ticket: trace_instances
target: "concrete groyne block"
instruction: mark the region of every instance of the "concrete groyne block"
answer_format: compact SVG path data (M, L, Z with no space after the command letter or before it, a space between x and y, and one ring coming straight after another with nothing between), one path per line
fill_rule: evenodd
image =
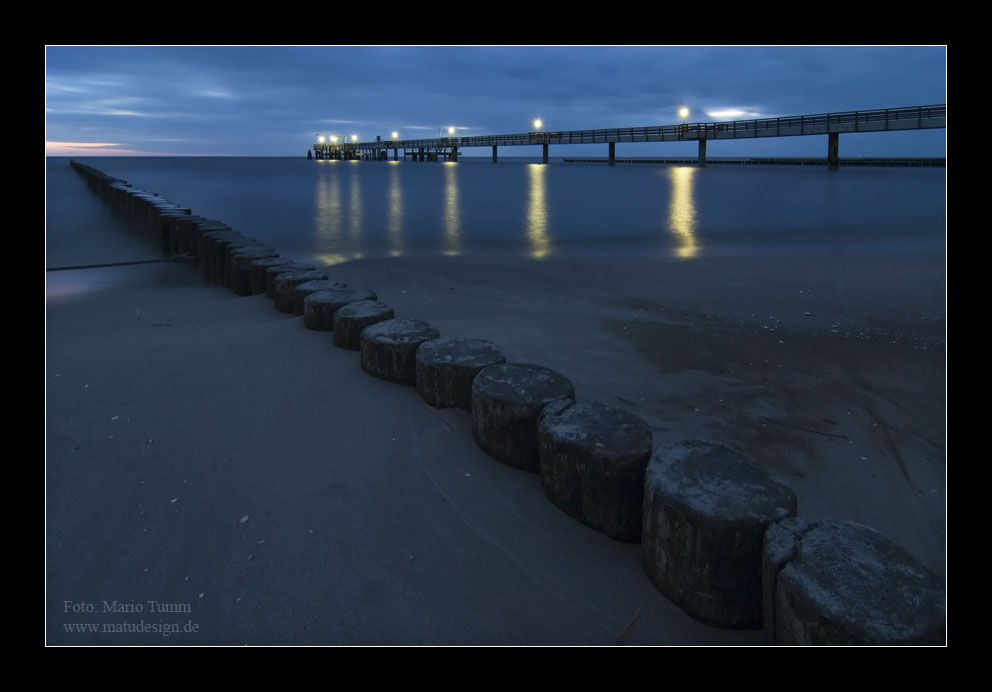
M212 283L217 283L216 273L217 261L215 257L218 251L215 247L219 242L235 240L243 238L240 232L229 229L221 229L202 233L199 237L198 242L201 269L201 273L205 281Z
M270 267L281 266L294 263L290 258L278 257L271 257L269 258L260 258L252 260L249 270L250 295L256 295L265 293L266 270Z
M304 326L309 329L320 331L333 331L334 315L340 308L351 303L368 300L373 302L378 298L373 291L366 289L344 288L318 290L306 296L304 300Z
M258 241L252 238L245 238L245 239L223 244L222 245L221 272L218 283L233 290L234 264L234 255L239 252L250 249L263 249L269 251L273 249Z
M275 282L277 277L284 273L300 271L316 271L314 264L293 262L288 264L273 265L266 268L265 285L265 291L267 298L275 300L276 296L276 287Z
M489 366L506 362L505 355L497 345L485 340L454 337L428 341L421 345L416 352L416 388L421 397L430 405L438 408L455 407L470 409L471 401L472 382L482 369Z
M308 281L297 285L294 289L294 313L299 316L303 316L305 312L305 301L306 297L313 293L324 290L333 289L343 289L347 288L347 283L328 279Z
M148 219L149 230L153 237L157 236L165 249L165 253L169 255L175 254L172 247L173 242L170 224L172 219L190 216L190 210L167 200L157 199L152 204L149 210Z
M228 285L237 295L246 296L251 295L251 286L250 273L252 262L259 259L272 258L278 258L278 252L268 247L254 247L234 252L231 257L231 271L228 281Z
M240 247L252 247L257 241L247 238L237 231L223 232L213 237L203 258L209 266L206 275L211 283L222 285L224 281L225 251L229 245L236 244Z
M226 224L216 220L206 219L206 220L194 222L194 227L190 235L190 244L189 251L194 254L200 255L202 262L203 252L202 247L203 237L209 233L226 231L227 232L234 232L232 228Z
M194 221L203 218L193 215L182 214L177 210L164 211L160 216L160 232L162 251L165 256L171 256L187 252L188 241L187 239L193 228Z
M204 217L191 214L181 214L178 210L165 213L162 217L163 235L163 245L168 245L170 255L196 254L196 244L194 237L198 224L209 220Z
M763 600L765 637L768 644L797 645L943 645L946 641L946 601L943 581L907 552L870 527L849 521L791 518L772 523L763 538Z
M367 327L388 320L394 319L394 309L390 306L377 300L364 300L348 304L340 308L334 313L332 344L341 348L358 351L361 349L361 333Z
M473 437L477 445L495 459L510 466L536 473L540 471L537 431L539 417L544 407L554 401L575 399L574 386L566 377L546 367L520 363L505 363L484 367L473 380L471 403Z
M413 385L416 381L415 354L420 345L427 341L439 338L440 332L426 321L410 319L390 319L368 326L362 330L360 338L360 361L363 371L372 376L389 381Z
M284 313L295 314L295 290L297 285L310 281L328 279L326 273L313 270L283 272L275 275L274 282L275 308L279 311Z
M637 416L626 411L597 402L574 403L571 399L547 403L539 419L538 440L541 481L545 496L566 514L614 539L626 542L641 541L645 474L652 452L652 434L647 425Z
M762 629L762 543L765 531L772 522L797 515L797 500L793 491L745 456L723 445L694 440L659 447L651 457L645 478L642 543L642 564L651 581L666 597L696 619L718 627L738 629Z

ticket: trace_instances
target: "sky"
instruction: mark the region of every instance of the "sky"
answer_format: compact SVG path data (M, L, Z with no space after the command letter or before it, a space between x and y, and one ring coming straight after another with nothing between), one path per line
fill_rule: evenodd
M214 46L47 46L46 50L46 154L61 156L304 156L319 135L358 136L361 142L398 133L400 139L438 136L439 128L455 127L459 136L532 132L534 119L541 118L547 131L676 124L681 105L690 108L689 123L947 103L945 46L779 47L547 46ZM945 156L946 129L925 131L842 135L839 156ZM826 156L826 135L708 143L707 156ZM686 156L695 154L696 143L617 144L617 156ZM607 156L607 144L551 146L550 156ZM540 148L518 147L499 155L540 156ZM465 155L490 156L490 150L466 149Z

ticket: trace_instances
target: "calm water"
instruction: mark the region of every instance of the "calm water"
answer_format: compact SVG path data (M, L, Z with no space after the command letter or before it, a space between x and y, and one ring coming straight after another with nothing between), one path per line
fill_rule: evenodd
M640 255L689 258L722 255L785 254L942 254L945 250L945 169L875 168L753 167L571 164L542 165L520 161L463 160L458 163L308 161L301 158L103 158L78 159L142 189L157 193L275 247L283 255L329 263L361 257L449 254L497 254L536 257L563 257L579 255ZM50 255L71 241L59 220L79 214L81 182L63 157L48 159L48 241Z

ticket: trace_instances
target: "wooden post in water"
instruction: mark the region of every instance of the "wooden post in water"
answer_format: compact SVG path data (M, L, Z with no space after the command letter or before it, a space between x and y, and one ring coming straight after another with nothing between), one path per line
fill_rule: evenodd
M828 153L827 160L829 169L837 169L839 165L839 132L832 132L828 134Z
M493 145L492 148L492 162L495 163L497 162L497 145Z
M615 165L615 142L608 142L609 152L609 165Z
M706 139L702 138L698 142L698 167L706 167Z
M542 162L545 164L549 163L548 162L549 144L545 143L541 146L543 146L543 158Z

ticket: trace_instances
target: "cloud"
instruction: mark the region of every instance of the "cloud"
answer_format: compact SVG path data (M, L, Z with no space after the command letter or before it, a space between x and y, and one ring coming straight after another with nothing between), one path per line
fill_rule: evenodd
M505 133L529 131L534 118L541 117L550 131L679 123L678 105L688 104L694 121L741 119L944 102L946 90L945 50L941 48L871 47L445 46L182 47L69 47L46 48L46 126L51 140L127 141L133 146L153 146L148 137L186 138L203 147L233 153L279 154L307 146L314 131L358 133L363 139L400 130L402 136L427 137L454 123L462 133Z
M722 109L713 109L705 111L706 115L712 118L727 120L734 120L746 118L763 118L767 116L759 112L746 110L739 108L724 108Z
M236 99L235 95L226 91L214 89L201 89L196 91L193 93L211 98L230 99Z
M61 83L50 79L46 81L46 92L82 93L86 91L84 88L77 86Z
M74 154L91 155L99 155L111 150L112 155L118 155L130 151L117 148L121 146L119 143L101 142L74 142L46 141L46 155L53 155L57 156Z

